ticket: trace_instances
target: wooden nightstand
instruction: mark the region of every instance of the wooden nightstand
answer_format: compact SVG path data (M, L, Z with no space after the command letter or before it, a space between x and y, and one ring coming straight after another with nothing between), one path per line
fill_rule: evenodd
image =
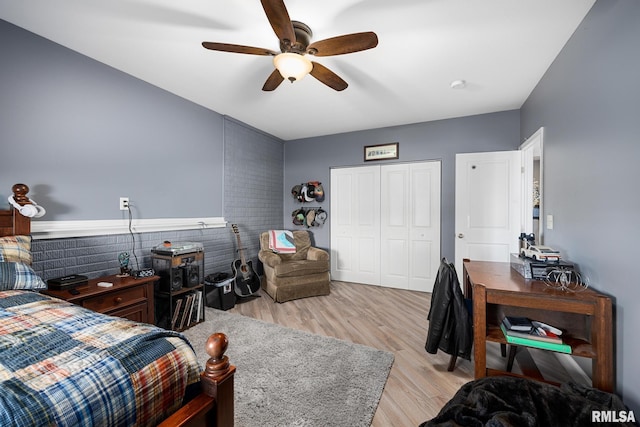
M97 312L145 323L154 324L154 283L159 280L159 276L152 276L138 279L131 277L119 277L112 275L89 280L87 285L77 287L79 294L73 295L67 290L43 290L41 293L65 300ZM113 287L100 287L96 284L100 282L108 282L113 283Z

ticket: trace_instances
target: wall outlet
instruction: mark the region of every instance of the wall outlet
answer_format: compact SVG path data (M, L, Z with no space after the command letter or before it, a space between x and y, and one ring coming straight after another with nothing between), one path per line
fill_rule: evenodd
M129 198L127 197L120 197L120 199L119 206L120 210L125 210L125 211L129 209Z

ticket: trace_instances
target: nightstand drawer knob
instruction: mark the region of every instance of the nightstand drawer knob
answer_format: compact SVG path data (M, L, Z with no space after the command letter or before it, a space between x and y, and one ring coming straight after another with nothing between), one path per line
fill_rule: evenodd
M117 304L121 303L123 300L123 298L121 297L116 297L115 299L114 297L114 302Z

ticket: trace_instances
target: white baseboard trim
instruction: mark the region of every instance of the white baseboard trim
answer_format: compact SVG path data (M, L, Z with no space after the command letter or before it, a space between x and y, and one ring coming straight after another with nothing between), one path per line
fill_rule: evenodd
M34 239L45 239L79 237L130 233L128 219L120 220L89 220L67 221L31 221L31 234ZM132 220L131 225L131 231L138 233L197 229L220 228L226 227L227 222L221 217L209 217L207 218L165 218Z

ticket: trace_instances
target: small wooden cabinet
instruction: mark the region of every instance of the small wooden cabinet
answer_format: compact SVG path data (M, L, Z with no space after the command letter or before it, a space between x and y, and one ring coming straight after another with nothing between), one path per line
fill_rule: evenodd
M150 324L154 324L154 284L159 280L159 276L152 276L143 278L123 277L112 275L89 280L87 285L77 287L78 294L74 295L68 290L45 290L40 292L53 296L98 312ZM112 287L101 287L96 284L100 282L114 283Z

